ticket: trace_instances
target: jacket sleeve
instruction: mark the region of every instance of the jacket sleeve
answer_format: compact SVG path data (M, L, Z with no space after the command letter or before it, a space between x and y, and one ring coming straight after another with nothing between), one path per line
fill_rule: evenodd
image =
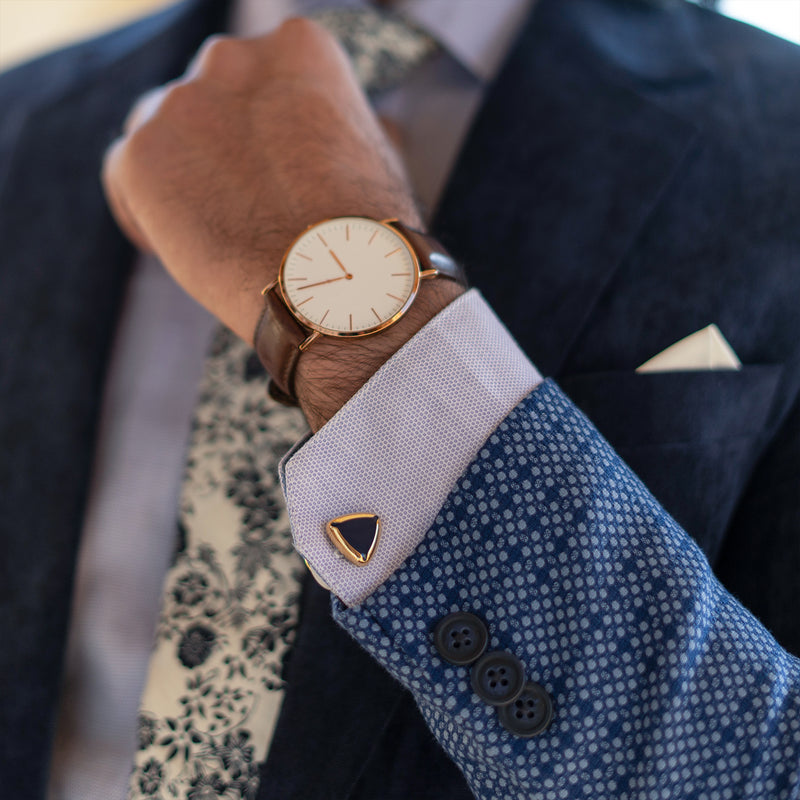
M392 575L359 604L346 606L334 596L332 610L337 621L412 693L430 729L462 771L477 798L653 797L800 798L800 662L783 651L769 634L715 579L703 554L551 380L535 388L497 427L457 482L420 544ZM432 631L441 618L454 611L470 611L486 622L490 650L508 651L523 661L527 679L542 685L551 696L555 714L549 728L534 738L518 738L501 725L496 711L471 690L469 668L444 663L433 644Z

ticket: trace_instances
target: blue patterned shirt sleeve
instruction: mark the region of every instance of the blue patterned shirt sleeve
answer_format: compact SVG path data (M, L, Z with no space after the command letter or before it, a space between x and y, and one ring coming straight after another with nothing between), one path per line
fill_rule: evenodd
M400 568L359 605L348 608L333 597L334 618L412 693L432 731L464 774L474 794L481 800L519 798L800 798L800 662L783 651L765 629L721 587L700 550L551 380L534 390L496 429L457 483L423 541ZM445 664L434 649L431 632L440 617L457 610L474 612L488 624L491 650L510 650L524 662L528 679L543 685L554 700L554 719L548 730L532 739L517 738L501 727L494 709L480 700L470 687L468 668Z

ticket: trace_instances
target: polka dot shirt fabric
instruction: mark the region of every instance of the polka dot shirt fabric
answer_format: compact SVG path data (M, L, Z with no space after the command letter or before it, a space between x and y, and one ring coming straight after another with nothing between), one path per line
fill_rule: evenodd
M719 585L701 552L551 380L536 388L496 429L459 480L421 543L400 568L360 605L348 607L333 597L333 614L340 624L413 693L428 726L462 771L477 799L592 798L726 799L800 797L800 662L781 650L769 633ZM513 736L500 725L495 710L480 700L470 689L468 668L448 665L437 654L430 634L439 618L458 610L475 613L488 624L491 649L509 650L524 662L527 678L544 686L554 701L554 719L549 729L531 740Z

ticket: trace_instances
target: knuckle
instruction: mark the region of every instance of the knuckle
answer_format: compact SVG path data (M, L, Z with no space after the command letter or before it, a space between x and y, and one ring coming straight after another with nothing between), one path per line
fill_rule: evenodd
M205 41L197 55L196 62L198 74L227 82L239 83L248 75L252 65L251 50L245 41L224 35L215 35Z
M227 62L231 57L231 53L235 51L235 46L234 42L230 37L222 35L213 35L205 40L198 52L197 59L200 65L207 69L212 69Z
M192 82L180 82L172 85L164 92L155 115L156 118L181 119L194 116L197 108L199 97L199 91L197 85Z
M304 17L296 16L285 19L280 26L280 30L286 32L290 32L296 35L302 35L314 29L315 25L312 21Z
M118 182L120 169L119 164L127 141L126 137L120 137L113 141L106 149L102 157L101 170L101 179L105 187L109 190Z
M121 141L117 155L117 162L118 171L121 176L129 175L131 170L137 170L140 165L150 163L155 155L160 151L161 145L159 133L156 126L148 123L141 126L129 134Z
M317 22L300 17L287 19L272 35L270 51L271 57L279 63L281 69L285 69L303 74L314 75L316 80L322 77L329 81L335 81L340 75L343 67L347 66L347 58L334 36Z
M321 26L317 23L309 19L302 17L294 17L284 21L279 29L279 33L282 33L285 37L296 40L301 44L306 43L310 45L318 44L332 38L328 32Z

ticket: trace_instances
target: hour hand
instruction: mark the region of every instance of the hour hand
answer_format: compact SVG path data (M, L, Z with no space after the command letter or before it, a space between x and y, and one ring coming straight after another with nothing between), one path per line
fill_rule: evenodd
M332 250L328 251L345 274L346 279L350 279L353 277L347 270L340 260Z

